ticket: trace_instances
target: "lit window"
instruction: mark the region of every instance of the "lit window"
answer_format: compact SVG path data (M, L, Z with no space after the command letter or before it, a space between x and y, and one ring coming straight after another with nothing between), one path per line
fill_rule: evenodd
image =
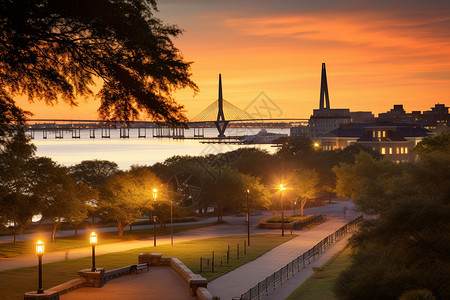
M400 153L403 154L404 154L404 148L402 146L400 149Z
M392 154L393 152L393 148L391 146L389 149L389 154Z
M378 138L381 138L381 131L378 131Z
M376 132L374 130L373 132L373 136L375 139L376 135Z
M382 136L385 137L386 137L386 131L383 131Z
M408 154L408 149L409 148L405 147L405 154Z
M382 147L384 148L381 148L381 154L384 154L382 155L386 154L386 148Z
M400 151L399 147L396 147L396 154L399 154L400 152Z

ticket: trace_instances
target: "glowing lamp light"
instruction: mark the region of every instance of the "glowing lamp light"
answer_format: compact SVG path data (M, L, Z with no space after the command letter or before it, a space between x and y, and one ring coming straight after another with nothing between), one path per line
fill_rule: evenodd
M286 190L285 186L283 185L285 184L280 184L280 187L279 187L281 191Z
M93 231L90 235L90 244L92 245L96 245L97 243L97 234L94 232Z
M45 248L45 243L39 240L36 244L36 253L37 255L41 255L44 254Z
M157 195L158 190L155 188L153 190L153 195L154 201L156 201Z
M319 144L318 143L314 143L314 147L317 147L315 148L319 147Z

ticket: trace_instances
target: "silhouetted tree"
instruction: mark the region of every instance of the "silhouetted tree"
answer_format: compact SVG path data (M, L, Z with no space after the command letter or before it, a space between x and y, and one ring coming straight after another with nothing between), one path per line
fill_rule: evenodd
M115 1L105 0L74 0L1 0L0 5L0 95L1 119L16 121L23 121L24 113L14 103L13 97L17 95L26 95L30 101L42 100L49 104L58 102L59 97L71 105L77 105L77 96L89 96L93 94L91 87L95 84L101 85L97 95L101 102L98 112L101 118L108 120L129 121L137 118L142 110L156 121L182 122L186 120L181 111L182 106L176 104L170 93L175 89L189 87L197 92L197 86L191 81L190 63L184 61L180 51L173 45L171 38L181 35L181 31L176 25L166 25L154 15L157 10L156 0Z
M396 165L385 162L369 160L367 154L357 157L354 167L347 166L336 173L339 182L343 177L349 192L357 197L356 203L366 212L376 212L378 217L364 222L359 232L350 240L353 247L352 264L338 277L335 290L340 299L369 299L398 300L406 290L418 289L427 290L438 299L450 299L450 275L448 271L450 267L450 194L450 152L434 151L420 157L419 162L405 165ZM351 177L357 181L350 185Z
M25 134L23 130L18 129L10 132L12 135L0 143L0 220L2 225L7 224L12 229L14 237L14 245L16 241L16 234L22 232L31 222L32 216L37 212L37 208L35 204L33 183L30 177L30 161L34 156L36 148Z
M114 162L103 160L87 160L73 166L69 169L70 173L76 180L84 183L93 188L97 189L103 185L108 179L110 177L120 172L118 165Z

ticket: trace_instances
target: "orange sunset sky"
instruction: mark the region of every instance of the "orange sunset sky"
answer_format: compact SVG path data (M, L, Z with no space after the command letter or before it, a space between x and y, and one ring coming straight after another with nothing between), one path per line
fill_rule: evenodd
M403 104L406 111L427 110L436 103L450 104L450 1L359 0L355 1L257 0L159 0L159 12L155 15L167 23L178 25L185 30L182 36L174 40L175 44L183 53L185 60L192 61L193 79L201 90L195 97L192 90L178 91L175 95L177 102L185 106L187 117L193 117L217 98L218 74L222 73L224 98L240 108L244 108L263 91L282 111L280 117L293 118L308 118L319 103L321 62L326 62L331 108L348 108L353 111L369 110L376 114L390 110L394 104ZM97 119L98 102L94 99L82 100L76 109L62 103L50 108L42 103L31 104L19 99L20 106L35 113L34 118Z

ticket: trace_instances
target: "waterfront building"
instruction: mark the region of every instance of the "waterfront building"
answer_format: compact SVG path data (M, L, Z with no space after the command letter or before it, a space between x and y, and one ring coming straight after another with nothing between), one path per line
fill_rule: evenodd
M406 112L401 104L397 104L389 111L384 113L380 113L376 121L383 122L389 122L412 123L421 124L425 128L433 132L437 130L442 129L450 124L450 120L449 107L447 107L443 104L437 104L428 111L413 111L410 113Z
M397 162L406 162L413 161L417 158L413 147L431 132L417 124L387 123L352 123L343 125L339 128L334 130L320 138L322 149L326 151L343 149L351 145L362 145L380 153L390 160Z

